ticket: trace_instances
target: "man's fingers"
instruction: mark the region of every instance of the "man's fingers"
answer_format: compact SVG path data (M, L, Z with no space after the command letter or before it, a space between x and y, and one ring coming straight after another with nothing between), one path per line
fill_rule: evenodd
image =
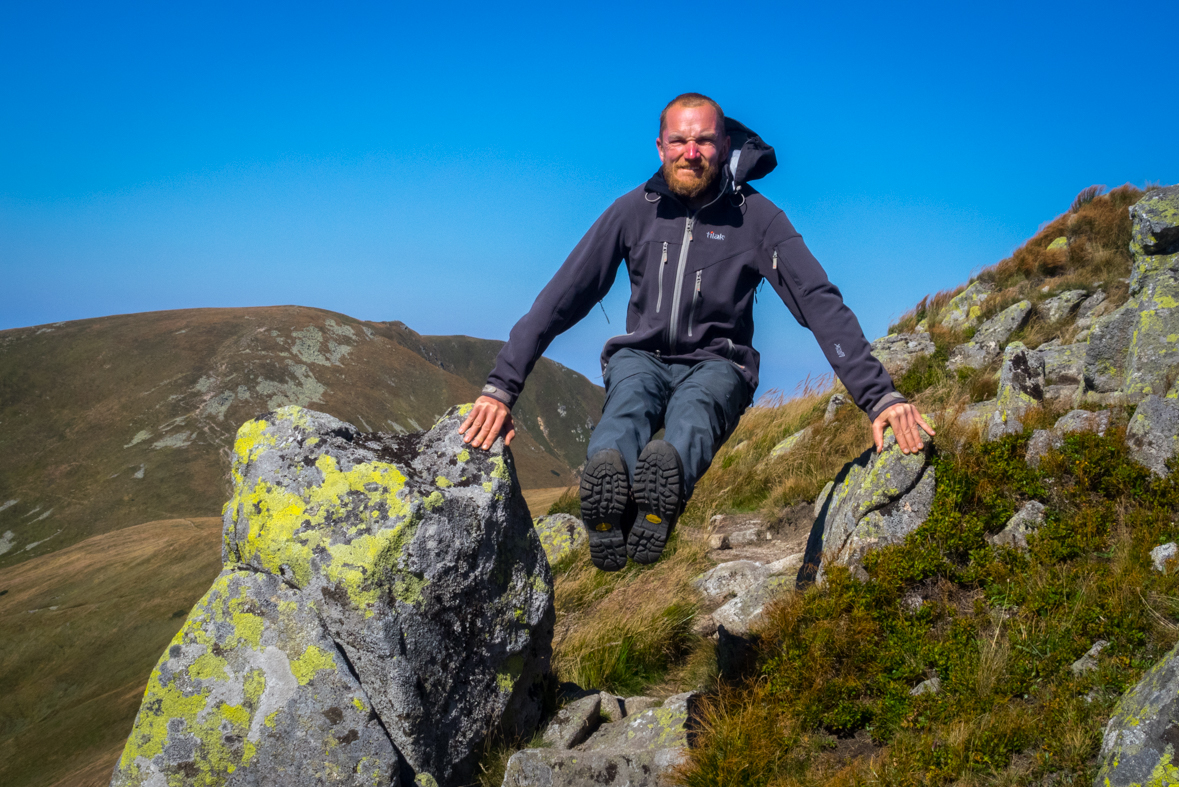
M916 414L917 420L928 435L933 436L937 433L934 430L925 420L918 410Z
M873 424L873 437L877 453L881 453L883 446L883 435L886 424L886 419L880 417Z
M503 424L505 415L503 411L498 411L493 422L491 427L486 435L482 446L484 450L489 450L497 437Z
M504 426L507 430L505 437L505 447L509 446L516 434L516 430L514 428L514 424L510 412L505 420Z
M467 444L471 442L475 434L477 434L484 420L484 409L477 406L468 417L460 429L464 436L463 439Z

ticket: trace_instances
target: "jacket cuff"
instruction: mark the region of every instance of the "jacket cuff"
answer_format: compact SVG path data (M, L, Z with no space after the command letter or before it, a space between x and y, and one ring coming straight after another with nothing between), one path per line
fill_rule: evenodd
M901 403L906 403L907 399L898 392L894 391L883 396L867 413L870 421L874 422L883 411L894 405Z
M481 389L481 395L490 397L502 402L511 409L514 405L515 401L515 397L513 397L507 392L489 383Z

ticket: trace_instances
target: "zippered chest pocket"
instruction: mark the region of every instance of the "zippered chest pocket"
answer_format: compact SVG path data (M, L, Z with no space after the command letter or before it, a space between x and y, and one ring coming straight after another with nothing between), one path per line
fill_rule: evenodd
M662 252L658 270L658 292L656 309L656 313L660 313L663 294L663 289L664 273L668 259L668 252L669 242L665 241L662 244Z
M696 318L698 306L701 299L702 281L702 276L703 270L701 269L696 271L694 288L689 315L687 333L688 337L693 337L693 329Z

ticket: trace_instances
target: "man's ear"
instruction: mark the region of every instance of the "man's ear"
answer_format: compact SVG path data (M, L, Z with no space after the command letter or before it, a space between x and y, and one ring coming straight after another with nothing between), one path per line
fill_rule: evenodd
M656 144L658 153L661 163L665 163L664 154L662 143L661 134L656 140Z

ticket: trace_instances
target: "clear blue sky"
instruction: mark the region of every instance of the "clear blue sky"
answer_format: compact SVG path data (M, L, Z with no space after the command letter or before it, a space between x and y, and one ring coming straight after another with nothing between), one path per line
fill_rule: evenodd
M401 320L420 332L503 338L599 212L656 170L657 112L676 93L705 91L777 148L780 168L757 186L788 213L858 315L870 340L924 294L961 283L971 272L1002 259L1089 185L1179 181L1179 104L1173 100L1174 62L1164 39L1179 26L1179 4L1172 2L927 4L840 3L646 4L232 4L0 3L0 329L133 311L300 303L374 320ZM816 345L767 289L758 304L757 345L763 356L762 393L828 371ZM548 355L592 377L603 340L624 328L625 279L599 309L554 344Z

